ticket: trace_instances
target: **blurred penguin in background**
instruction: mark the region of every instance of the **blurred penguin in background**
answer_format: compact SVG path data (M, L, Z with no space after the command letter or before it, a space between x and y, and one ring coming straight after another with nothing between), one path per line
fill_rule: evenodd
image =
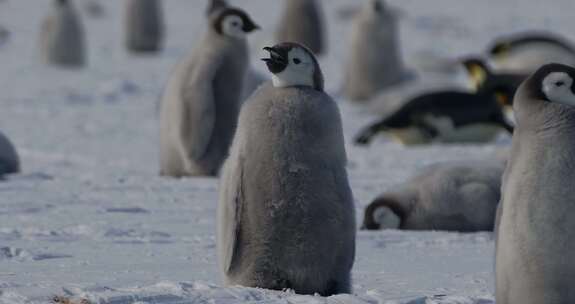
M362 229L372 230L387 229L418 230L440 230L464 232L492 231L494 227L496 210L501 196L501 181L506 162L498 160L492 161L450 162L437 164L429 167L399 187L381 195L372 202L365 210Z
M397 17L382 0L369 0L355 17L352 31L350 57L347 63L343 91L348 98L355 101L366 101L373 97L382 90L402 82L410 78L410 74L404 67L399 44L399 37Z
M0 132L0 179L4 175L9 174L16 173L20 171L20 163L19 158L15 149L13 145L10 141L5 135Z
M491 141L502 131L513 132L513 126L507 119L504 112L505 101L511 98L505 91L489 91L483 90L476 93L472 93L454 90L450 91L446 90L427 93L412 99L404 103L395 111L387 114L379 121L374 123L363 129L355 139L356 144L363 145L369 144L377 134L384 133L405 145L414 145L436 143L483 143Z
M226 0L209 0L209 2L208 6L206 10L206 16L208 16L208 17L213 13L218 10L221 9L228 7L229 5Z
M83 67L86 63L86 40L83 26L79 16L71 0L54 0L52 11L42 24L40 44L41 42L41 51L43 59L48 64L66 67Z
M248 99L256 89L260 87L263 83L269 80L265 75L257 71L252 67L250 66L244 79L244 85L242 95L242 102ZM219 10L230 7L226 0L210 0L207 7L206 12L206 16L209 18L210 15Z
M160 0L127 0L125 31L125 40L127 49L134 53L152 53L160 51L162 49L164 38L164 25L162 4Z
M84 12L85 11L86 15L96 19L105 17L106 15L106 10L102 3L98 0L84 0L83 7Z
M501 37L497 39L488 50L488 54L496 70L510 72L518 72L524 74L530 74L536 71L540 67L551 62L575 66L575 47L571 42L564 38L553 33L541 32L524 32Z
M248 47L246 35L259 28L245 12L239 9L228 7L212 13L208 21L208 29L203 39L198 41L196 49L181 62L176 67L168 82L162 101L160 119L160 175L177 177L190 176L216 176L228 153L234 134L241 104L245 78L249 65Z
M277 42L294 42L302 44L312 51L317 56L327 53L326 41L326 37L323 12L320 0L285 0L285 4L284 11L277 29L276 38Z

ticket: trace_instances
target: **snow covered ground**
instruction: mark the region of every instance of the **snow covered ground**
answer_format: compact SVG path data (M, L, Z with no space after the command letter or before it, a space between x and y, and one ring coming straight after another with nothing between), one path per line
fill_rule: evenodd
M58 70L40 65L36 49L39 24L49 5L47 0L6 0L0 2L0 24L11 31L10 40L0 48L0 129L14 141L22 157L23 172L0 184L0 303L43 303L56 294L90 299L94 303L342 303L492 303L493 285L493 237L490 233L462 234L439 232L359 232L354 276L354 294L323 298L239 287L223 288L217 271L214 233L218 183L216 179L202 178L175 180L158 177L156 101L175 62L193 46L204 27L204 0L165 0L169 35L165 52L155 57L131 57L123 50L121 24L122 0L102 0L108 14L102 19L84 19L89 37L90 67L78 72ZM498 35L526 29L553 30L575 40L573 15L575 4L572 0L433 0L396 0L391 2L403 11L402 35L408 63L420 53L430 53L448 57L474 53L485 48L490 40ZM382 140L367 148L348 146L350 178L356 201L358 221L366 204L382 191L405 179L423 166L440 161L489 158L507 145L505 137L495 146L442 146L407 148ZM335 93L342 80L342 63L345 58L349 22L338 19L338 9L359 4L360 0L323 0L329 24L330 54L321 60L330 93ZM281 7L279 0L237 0L232 2L244 7L264 29L251 40L255 67L264 72L263 64L257 60L262 46L269 42ZM341 106L348 143L360 127L375 117L341 99Z

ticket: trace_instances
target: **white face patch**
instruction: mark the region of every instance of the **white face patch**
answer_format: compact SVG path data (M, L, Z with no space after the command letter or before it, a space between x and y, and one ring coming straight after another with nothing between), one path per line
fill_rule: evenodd
M573 80L567 73L561 72L554 72L545 77L542 84L542 91L549 101L554 102L560 103L568 105L575 106L575 95L571 89L573 84Z
M398 215L395 214L390 208L386 207L379 207L374 210L373 215L373 220L380 225L380 229L398 229L401 224L401 220Z
M223 34L230 37L239 38L245 38L246 34L243 29L243 24L242 18L236 15L229 15L224 18L222 22L222 30Z
M272 80L275 87L307 86L314 87L314 78L315 68L314 61L310 55L304 50L297 47L293 47L288 54L289 62L286 68L281 72L272 76Z

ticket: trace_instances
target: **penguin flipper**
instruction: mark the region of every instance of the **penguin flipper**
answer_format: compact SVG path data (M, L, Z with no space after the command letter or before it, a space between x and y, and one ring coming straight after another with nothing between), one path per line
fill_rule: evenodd
M213 58L207 58L190 70L186 78L181 92L182 106L182 118L180 126L180 134L186 156L193 160L198 160L202 158L206 152L212 136L215 124L215 100L213 82L218 69L217 61Z
M228 274L232 269L234 265L234 261L237 257L239 244L238 239L240 231L241 216L243 201L243 166L241 157L236 157L232 156L226 162L222 171L222 182L220 192L220 198L218 208L218 229L217 233L218 237L218 246L220 266L224 274Z

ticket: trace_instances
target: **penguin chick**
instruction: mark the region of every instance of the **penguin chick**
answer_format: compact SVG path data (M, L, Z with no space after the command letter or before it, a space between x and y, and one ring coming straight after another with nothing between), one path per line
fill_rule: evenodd
M127 49L134 53L152 53L161 51L164 39L164 25L162 3L158 0L128 0L126 8L125 27L125 41Z
M542 65L552 62L556 62L569 65L575 65L575 47L567 40L553 33L539 32L525 32L497 38L487 52L497 71L509 71L527 74L533 73Z
M53 6L53 10L47 18L43 21L40 40L41 51L43 60L48 64L66 67L81 67L85 65L86 61L85 33L80 18L75 9L71 0L55 0Z
M502 202L498 211L496 246L496 300L497 304L575 303L575 295L571 283L575 277L575 262L571 257L571 253L575 252L575 205L575 190L570 184L575 178L573 167L575 159L575 69L561 64L548 64L540 68L521 85L516 94L514 102L514 109L517 122L516 131L513 136L510 159L503 178Z
M209 29L197 48L181 62L177 66L168 82L162 101L160 119L160 175L177 177L188 176L216 176L227 154L235 131L240 106L244 80L249 62L246 35L259 28L244 11L234 8L226 8L212 15L209 21Z
M242 101L247 100L258 87L269 80L266 76L261 73L257 71L251 66L249 66L244 82L242 96ZM211 0L208 7L206 12L208 17L215 12L221 9L225 8L230 7L226 0Z
M276 34L276 40L279 42L290 41L302 44L309 48L317 56L325 54L327 50L325 38L327 36L325 32L326 28L324 24L324 18L321 3L317 0L285 0L285 5L283 15L280 20Z
M230 153L223 170L218 209L218 248L220 265L226 284L281 290L290 288L299 294L319 294L323 296L351 292L351 271L354 260L356 230L353 199L346 172L346 155L340 114L337 105L323 90L323 77L318 63L311 51L299 44L283 43L266 49L271 55L264 60L272 75L272 83L259 88L243 106L236 135Z
M373 201L365 210L362 229L374 230L383 229L426 230L440 230L464 232L487 231L493 231L496 210L500 197L501 178L506 162L498 161L474 161L472 162L452 162L436 164L427 168L399 188L383 194Z
M453 91L440 91L419 96L405 103L394 112L377 122L362 130L355 140L356 144L364 145L369 143L378 132L386 132L405 145L427 144L436 142L441 143L484 142L491 141L502 130L513 133L513 126L506 120L503 108L505 99L510 97L503 92L495 92L481 91L477 93L472 93Z
M352 32L350 56L347 63L343 91L348 98L355 101L362 101L369 100L382 90L400 83L412 77L406 70L404 66L399 43L399 33L396 14L391 11L383 1L377 0L368 0L359 14L355 17Z
M18 173L20 170L20 163L18 155L13 145L10 141L5 135L0 132L0 176L7 174Z

